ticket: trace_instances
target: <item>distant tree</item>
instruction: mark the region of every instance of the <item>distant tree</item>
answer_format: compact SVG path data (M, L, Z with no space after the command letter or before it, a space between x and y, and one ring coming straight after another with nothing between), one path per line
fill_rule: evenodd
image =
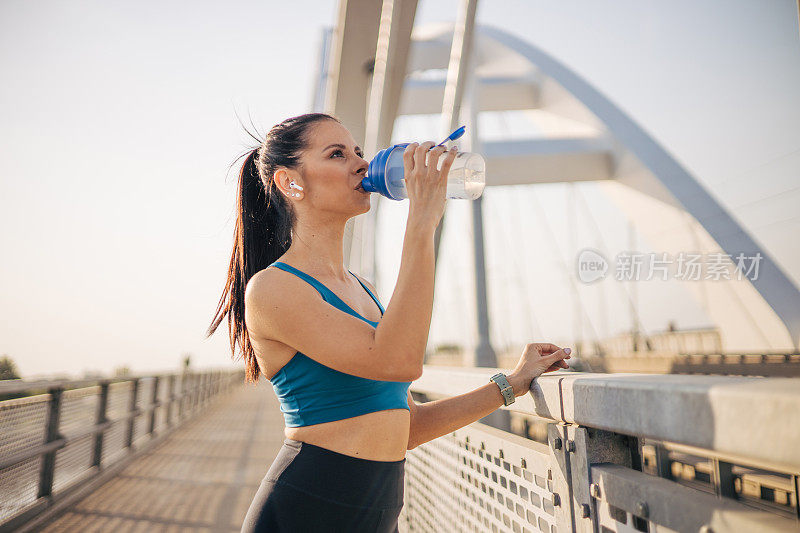
M20 379L21 377L14 362L8 354L4 354L0 359L0 380Z
M121 366L117 367L113 370L113 378L123 378L131 375L131 371L130 367L126 365Z
M190 368L192 354L187 352L182 354L182 358L183 370L184 372L188 372Z
M463 347L456 344L444 343L436 346L434 351L437 353L460 353L463 349Z

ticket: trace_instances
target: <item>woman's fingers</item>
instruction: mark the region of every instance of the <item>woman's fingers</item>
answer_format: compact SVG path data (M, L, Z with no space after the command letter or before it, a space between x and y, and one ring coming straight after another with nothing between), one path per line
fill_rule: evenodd
M414 157L415 151L419 144L415 142L409 144L405 149L403 154L404 164L407 177L410 173L414 168Z
M452 147L448 152L442 164L442 167L440 171L442 179L446 181L450 169L457 155L457 147Z
M556 351L551 354L544 356L543 355L543 359L552 365L561 363L563 359L571 357L567 352L568 348L565 349L560 349Z
M414 155L414 166L415 170L420 171L426 167L426 159L429 149L436 144L432 141L425 141L416 148Z
M561 348L551 343L535 343L535 346L537 346L543 354L551 354L561 349Z
M544 372L549 372L556 371L560 369L567 369L570 367L569 366L566 362L562 360L558 360L550 365Z
M427 175L430 179L436 177L438 171L438 163L441 156L445 151L447 147L441 146L436 146L430 150L428 157L428 166Z

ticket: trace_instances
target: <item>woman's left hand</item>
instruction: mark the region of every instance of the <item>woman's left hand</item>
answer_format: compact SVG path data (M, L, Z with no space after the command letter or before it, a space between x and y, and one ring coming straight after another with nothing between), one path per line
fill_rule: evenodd
M519 396L528 392L533 379L546 372L551 372L559 369L570 368L564 360L570 358L571 348L562 349L550 343L531 343L526 345L516 367L508 377L509 382L513 387L515 396Z

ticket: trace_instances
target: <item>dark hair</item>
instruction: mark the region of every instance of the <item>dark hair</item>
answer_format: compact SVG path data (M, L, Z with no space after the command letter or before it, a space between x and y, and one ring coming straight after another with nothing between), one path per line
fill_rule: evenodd
M234 243L225 286L212 322L207 331L206 338L213 334L227 314L232 359L236 360L236 344L239 344L245 363L245 381L257 383L260 373L244 319L244 299L246 285L253 275L265 268L286 252L291 244L291 231L295 223L295 213L290 203L274 186L273 174L278 167L301 170L300 153L309 146L309 133L313 124L323 120L332 120L340 122L336 117L322 113L310 113L289 118L271 128L263 142L251 134L261 145L250 150L234 161L246 156L239 175Z

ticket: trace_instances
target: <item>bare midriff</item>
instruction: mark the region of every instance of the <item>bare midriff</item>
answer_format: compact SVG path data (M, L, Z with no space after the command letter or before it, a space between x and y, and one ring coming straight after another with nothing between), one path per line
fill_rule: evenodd
M350 456L377 461L396 461L404 459L407 448L410 423L410 412L406 409L391 409L378 411L345 419L301 427L285 427L284 433L288 438L312 444Z
M404 408L376 411L349 418L306 426L284 428L284 433L287 438L308 443L350 456L377 461L396 461L404 459L408 444L410 425L410 410ZM263 376L273 377L280 369L297 352L291 347L273 340L259 339L250 338L256 353L270 353L270 361L280 361L280 367L265 364L264 357L256 356Z

